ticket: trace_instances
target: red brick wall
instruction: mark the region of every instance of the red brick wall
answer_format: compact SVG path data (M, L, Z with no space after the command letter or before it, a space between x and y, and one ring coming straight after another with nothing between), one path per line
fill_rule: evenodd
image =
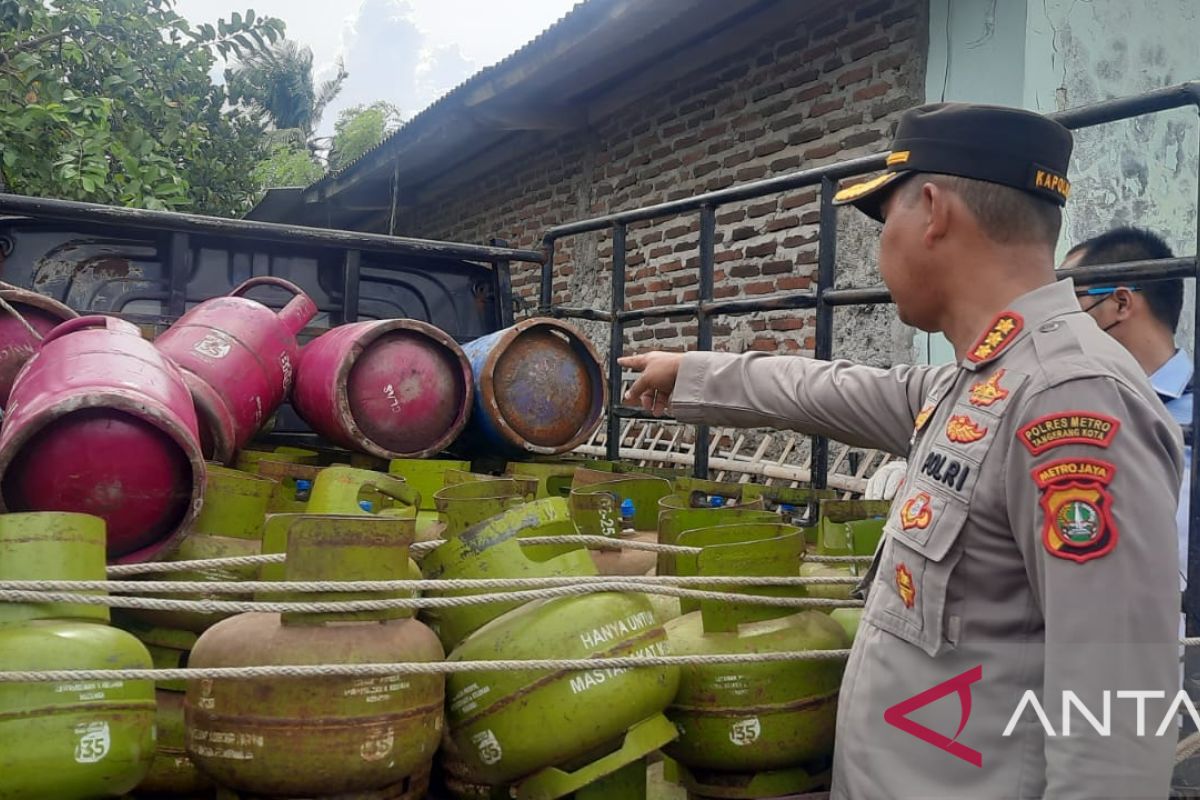
M704 68L649 97L639 99L585 130L562 137L529 158L494 171L465 191L459 188L400 216L398 234L474 242L500 237L519 247L538 247L544 230L555 224L682 197L884 150L899 112L923 101L927 21L925 0L841 0L819 9L798 1L796 23L716 66ZM817 208L813 189L721 207L718 214L715 297L758 296L809 287L817 259ZM627 307L631 309L697 299L697 217L691 215L629 227L627 245ZM555 302L609 308L611 240L606 232L562 240L555 255ZM714 324L714 348L804 353L814 347L811 313L791 311L721 319ZM674 318L626 328L626 347L685 347L697 329L693 320ZM514 290L536 305L539 277L538 270L514 264ZM593 329L603 351L605 334Z

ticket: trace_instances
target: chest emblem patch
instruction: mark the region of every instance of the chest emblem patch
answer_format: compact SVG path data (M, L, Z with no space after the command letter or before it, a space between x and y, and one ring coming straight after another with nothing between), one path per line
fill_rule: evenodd
M912 574L910 570L903 562L896 566L895 573L895 581L898 593L906 608L912 609L915 603L916 589Z
M935 409L935 404L931 403L924 406L917 415L915 419L914 431L919 432L924 428Z
M978 407L988 407L1008 397L1010 391L1002 387L1000 381L1007 370L1000 369L990 377L974 384L970 389L969 398L970 403Z
M1043 514L1043 544L1051 555L1081 563L1104 556L1116 547L1118 531L1112 516L1113 499L1107 488L1115 473L1115 466L1107 462L1088 459L1063 459L1035 469L1032 474L1041 492L1040 503Z
M980 426L967 415L954 415L948 420L946 428L946 436L949 441L956 443L970 443L981 440L987 433L987 429Z
M1015 312L1006 310L997 316L990 327L977 341L967 355L967 359L974 363L980 363L996 357L1013 342L1023 328L1023 317Z
M927 528L933 517L932 499L928 493L920 492L908 499L901 508L900 517L902 528L906 530Z
M1067 411L1044 416L1034 420L1018 431L1018 438L1031 454L1038 455L1056 447L1071 444L1083 444L1106 448L1110 445L1121 424L1117 419L1092 412Z

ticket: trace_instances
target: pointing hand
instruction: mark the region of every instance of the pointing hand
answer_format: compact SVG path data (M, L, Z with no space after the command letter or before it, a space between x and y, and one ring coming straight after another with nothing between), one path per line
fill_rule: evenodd
M639 405L644 409L654 414L666 413L674 387L683 355L679 353L673 353L656 351L645 354L619 358L619 365L641 373L625 395L626 402Z

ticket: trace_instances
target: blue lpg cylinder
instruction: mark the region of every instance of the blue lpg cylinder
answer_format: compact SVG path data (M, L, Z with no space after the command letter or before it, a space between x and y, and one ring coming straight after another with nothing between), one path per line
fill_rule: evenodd
M604 409L607 387L599 360L592 345L573 327L549 318L534 318L474 340L463 348L471 367L475 389L473 414L453 449L463 455L499 455L516 459L540 455L553 455L570 451L587 439L599 424Z

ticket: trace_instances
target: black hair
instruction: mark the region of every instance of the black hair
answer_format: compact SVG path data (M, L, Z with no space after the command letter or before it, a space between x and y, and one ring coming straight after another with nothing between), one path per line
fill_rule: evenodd
M1150 231L1124 225L1076 245L1068 252L1068 256L1082 253L1077 266L1090 266L1125 262L1174 258L1174 254L1162 237ZM1177 328L1183 302L1183 280L1177 278L1140 284L1140 288L1153 315L1172 332Z
M1061 225L1061 208L1054 203L1025 191L995 183L957 176L932 173L916 173L916 179L908 179L900 190L907 192L910 199L915 199L918 188L927 182L938 184L956 193L976 219L984 233L992 240L1001 244L1012 244L1031 241L1052 246L1058 241Z

